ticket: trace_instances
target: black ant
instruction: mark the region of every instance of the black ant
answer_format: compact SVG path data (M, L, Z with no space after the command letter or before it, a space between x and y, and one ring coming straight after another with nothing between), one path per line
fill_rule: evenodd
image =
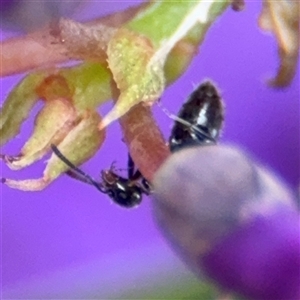
M120 176L114 172L112 168L108 170L102 170L101 175L102 181L100 182L97 181L77 167L72 163L60 152L56 146L52 144L51 147L54 153L71 169L67 171L68 175L73 178L92 185L94 186L101 192L108 195L114 202L121 206L129 208L136 206L140 204L142 200L142 193L149 194L150 192L149 187L145 184L143 185L143 180L139 171L137 170L134 174L134 166L132 160L130 156L129 162L128 175L128 179ZM142 183L137 183L140 179L142 180Z
M215 86L211 82L207 81L199 85L191 94L188 99L181 108L177 116L166 113L175 121L169 140L169 146L171 153L188 146L197 145L202 145L215 144L219 136L224 118L222 101ZM122 177L113 172L112 168L101 172L102 182L98 182L71 163L54 145L51 145L53 152L71 169L66 173L70 176L81 181L95 186L101 192L107 194L116 203L124 207L130 208L139 205L142 200L142 194L150 195L151 191L150 185L142 175L139 170L135 170L134 162L129 154L128 165L128 178Z

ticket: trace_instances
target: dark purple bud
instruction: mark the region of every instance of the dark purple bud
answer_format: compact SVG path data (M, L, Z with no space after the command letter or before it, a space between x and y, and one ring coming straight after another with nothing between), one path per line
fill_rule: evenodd
M217 282L222 288L239 293L245 296L259 295L252 284L259 278L264 291L268 291L270 284L278 285L278 277L288 285L292 285L299 274L292 273L290 279L279 267L279 273L274 280L264 281L263 277L275 272L277 258L279 266L283 258L277 255L277 245L288 242L293 245L284 255L289 262L285 269L295 270L295 250L300 237L295 235L299 229L299 219L295 200L285 185L272 174L256 164L242 152L231 147L221 146L207 146L186 149L172 155L160 169L157 173L154 180L154 211L160 227L173 246L192 269L200 275L204 273ZM256 265L267 266L263 268L255 268L253 272L247 273L247 265L251 264L251 257L257 258ZM285 225L281 234L277 231L281 226L283 216ZM273 253L273 261L266 265L269 258L268 253ZM228 246L223 251L222 243L226 243L227 239L234 239L227 242ZM249 247L249 233L251 233L251 243L256 247ZM269 227L264 232L262 225L270 223ZM283 232L292 233L285 240ZM279 292L289 294L285 289ZM239 256L238 264L234 259ZM231 280L233 274L239 274ZM275 235L268 235L274 231ZM284 215L279 217L279 212ZM297 291L293 290L294 296ZM238 254L232 250L239 251ZM249 252L244 251L249 248ZM269 251L260 251L264 249Z
M221 286L225 289L231 290L253 299L267 300L272 299L300 299L300 236L299 217L298 213L283 206L277 208L279 209L268 216L262 215L258 215L250 222L240 227L215 245L206 255L199 260L199 265L202 265L204 272Z

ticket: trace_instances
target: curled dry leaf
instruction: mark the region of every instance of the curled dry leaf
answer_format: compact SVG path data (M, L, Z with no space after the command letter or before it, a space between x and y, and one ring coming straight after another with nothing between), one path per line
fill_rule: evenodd
M263 7L259 20L259 26L264 30L271 31L275 36L277 40L280 58L280 65L276 77L269 83L276 87L283 87L288 85L292 80L297 69L299 50L299 5L300 1L275 0L277 1L269 0L264 0Z

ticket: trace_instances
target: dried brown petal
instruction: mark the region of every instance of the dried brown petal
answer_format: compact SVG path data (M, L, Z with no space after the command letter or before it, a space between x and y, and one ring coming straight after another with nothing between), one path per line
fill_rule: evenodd
M299 1L277 0L264 0L263 7L259 20L259 26L264 30L271 31L275 36L277 40L279 53L281 61L278 72L274 79L271 80L270 84L276 87L283 87L289 85L293 78L297 69L299 49Z
M72 162L76 165L79 165L86 161L94 155L105 139L105 132L103 131L99 132L97 126L101 119L97 112L91 111L87 111L82 117L81 121L75 126L58 146L61 152ZM9 186L9 187L25 191L38 191L43 189L46 187L61 174L68 170L68 166L63 162L54 154L53 154L48 162L42 178L22 180L15 180L3 178L2 177L1 182Z
M46 101L46 104L36 117L34 130L32 135L22 149L20 155L14 156L4 155L3 159L10 168L15 170L23 168L42 158L50 149L50 145L59 143L75 125L76 117L76 111L70 102L62 98L51 101Z

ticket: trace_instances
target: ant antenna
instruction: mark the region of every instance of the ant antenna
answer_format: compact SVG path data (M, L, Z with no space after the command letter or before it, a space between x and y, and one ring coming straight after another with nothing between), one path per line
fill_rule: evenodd
M101 185L95 180L90 176L77 167L64 156L57 147L53 144L51 144L51 148L55 155L69 167L71 169L68 171L68 175L83 182L90 184L94 186L100 191L103 193L107 193L107 191L101 187Z
M178 122L188 127L188 128L192 128L194 130L198 132L205 137L210 140L214 142L216 142L215 139L214 139L205 132L198 127L194 125L193 125L189 122L188 122L181 118L173 114L158 101L159 102L156 102L158 106L168 117L176 122Z

